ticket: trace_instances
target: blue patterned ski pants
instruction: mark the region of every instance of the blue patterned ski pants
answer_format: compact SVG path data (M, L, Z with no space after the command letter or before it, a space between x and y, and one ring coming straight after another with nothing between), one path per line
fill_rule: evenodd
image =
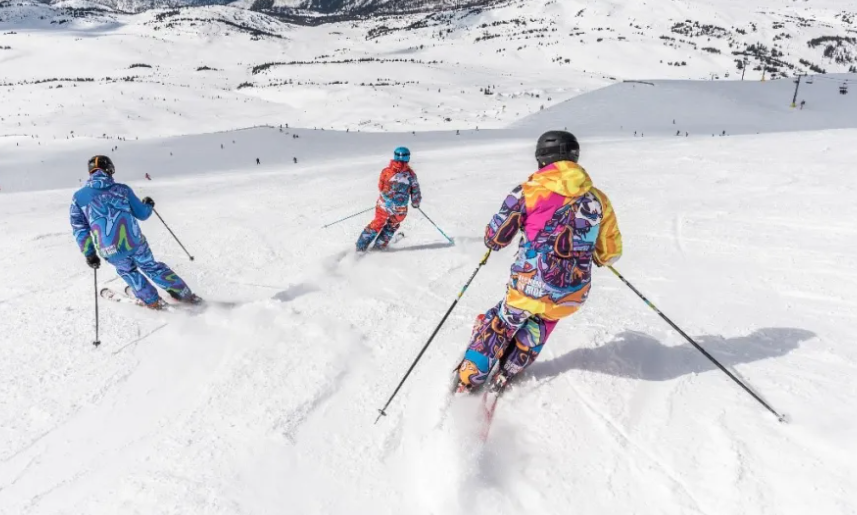
M191 294L191 290L181 278L165 264L156 261L147 243L144 242L129 254L123 256L108 258L107 261L116 268L118 274L133 290L137 298L148 305L157 301L159 297L158 292L146 278L150 279L161 288L165 290L173 297L179 299L187 297Z

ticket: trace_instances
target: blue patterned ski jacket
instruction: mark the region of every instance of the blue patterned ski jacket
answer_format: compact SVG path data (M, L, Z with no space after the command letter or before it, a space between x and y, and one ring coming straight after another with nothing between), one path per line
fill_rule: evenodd
M151 215L154 208L143 203L127 185L116 183L112 177L103 171L99 170L92 173L85 186L74 194L70 209L70 220L76 242L84 255L88 256L96 253L107 259L126 255L147 241L136 220L147 220Z

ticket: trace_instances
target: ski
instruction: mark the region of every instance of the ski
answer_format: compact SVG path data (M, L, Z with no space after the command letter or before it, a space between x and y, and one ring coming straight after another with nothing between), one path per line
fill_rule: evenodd
M406 234L403 232L397 232L393 237L389 245L392 245L397 243L406 237Z
M405 232L397 232L391 239L390 241L384 249L377 249L373 247L368 250L371 252L383 252L392 245L396 244L405 238Z
M503 386L498 388L490 387L484 389L482 399L482 407L483 411L482 416L483 417L480 437L483 442L487 441L496 410L499 399L505 390L505 383Z
M397 232L391 239L390 241L384 249L379 249L374 247L374 246L362 251L355 249L355 253L359 259L371 253L385 252L389 247L396 244L405 238L405 232ZM346 253L338 254L335 256L336 262L342 262L348 255L347 251Z
M159 311L174 312L186 312L196 314L203 312L208 308L214 306L225 308L231 308L237 306L238 303L209 301L204 300L198 304L174 303L164 302L164 307ZM119 303L130 304L149 309L146 305L136 298L129 285L121 293L106 287L100 290L100 296L104 299Z
M124 291L120 293L108 287L103 287L99 293L101 298L115 302L135 305L141 307L147 307L140 300L129 296Z
M447 397L443 407L443 414L436 427L440 427L444 423L450 406L456 397L460 397L481 395L481 401L478 415L479 417L479 438L484 443L487 441L495 414L499 399L505 391L508 385L506 381L495 381L496 374L480 388L468 389L462 386L457 374L458 366L453 371L453 377Z

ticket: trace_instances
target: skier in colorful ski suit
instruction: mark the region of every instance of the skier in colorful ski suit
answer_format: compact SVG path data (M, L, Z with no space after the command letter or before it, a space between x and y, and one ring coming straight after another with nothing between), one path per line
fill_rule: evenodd
M586 171L577 164L580 148L575 136L565 131L551 131L541 136L536 147L536 157L540 169L524 183L513 190L487 226L484 240L487 247L495 251L507 246L521 232L517 259L512 267L505 299L477 318L465 356L458 369L458 391L467 391L484 384L498 358L501 364L490 386L500 388L535 360L559 320L577 312L589 294L592 265L602 266L613 264L622 254L621 236L612 206L606 195L594 187Z
M70 220L75 239L89 266L95 269L100 267L99 254L115 267L119 275L133 290L137 298L149 308L160 309L166 305L145 275L176 300L195 304L200 301L183 280L165 264L155 261L146 239L142 233L137 220L146 220L151 216L155 203L147 196L141 201L127 185L116 183L113 178L116 169L109 157L98 155L89 160L89 178L85 186L74 194L70 209Z
M356 249L361 252L366 251L374 240L374 250L384 250L407 215L409 199L413 208L418 209L421 202L421 196L420 187L415 172L409 167L410 155L410 150L404 147L397 147L394 152L394 157L390 164L381 173L378 186L380 193L376 206L375 217L361 234L356 243Z

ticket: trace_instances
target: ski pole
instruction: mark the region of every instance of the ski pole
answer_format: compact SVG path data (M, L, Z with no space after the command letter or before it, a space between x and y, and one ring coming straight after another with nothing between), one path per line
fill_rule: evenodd
M164 220L157 211L153 207L153 211L158 217L176 241L189 257L192 262L195 258L190 254L181 242L176 236Z
M432 221L425 213L421 208L417 208L428 221L447 239L450 243L454 245L454 243L453 239L446 235L439 226Z
M337 224L341 222L360 215L375 209L375 206L372 207L354 214L348 216L344 218L337 220L326 225L322 226L322 228L326 228L333 225Z
M97 347L100 345L99 332L99 295L97 277L97 269L93 269L94 275L95 306L95 339L92 344Z
M479 271L486 263L492 251L489 249L480 261L478 266L474 271L459 293L456 298L443 317L419 353L382 409L378 410L379 414L375 422L376 424L380 420L382 416L386 416L386 410L400 390L407 379L449 316L476 276Z
M650 301L613 267L608 265L609 269L627 286L649 306L656 313L676 331L713 363L731 379L761 404L769 411L777 417L780 422L788 422L788 416L777 412L772 407L727 369L717 360L674 323Z

